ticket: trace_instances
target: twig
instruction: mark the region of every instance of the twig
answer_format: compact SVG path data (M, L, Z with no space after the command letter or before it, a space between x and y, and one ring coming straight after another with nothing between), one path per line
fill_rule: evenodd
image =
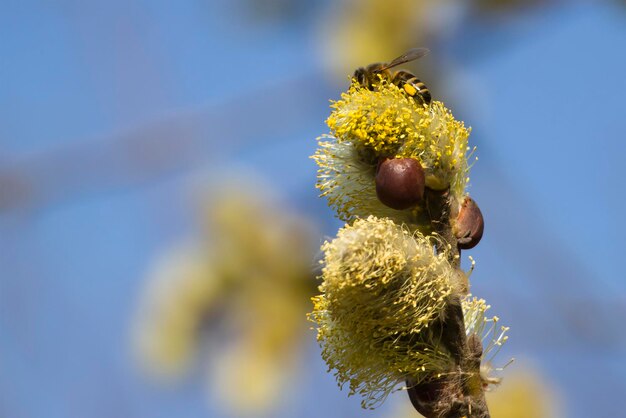
M486 418L490 417L484 394L483 383L479 373L483 347L480 338L475 334L466 336L463 312L459 295L451 298L443 318L437 325L440 330L442 343L451 354L455 361L455 369L438 380L415 384L409 379L407 383L409 397L415 409L427 418L456 418L467 417ZM457 246L457 240L452 231L451 222L452 213L447 192L437 192L427 189L425 198L433 229L443 240L443 245L448 245L447 249L437 248L438 252L447 253L450 264L460 271L460 250Z

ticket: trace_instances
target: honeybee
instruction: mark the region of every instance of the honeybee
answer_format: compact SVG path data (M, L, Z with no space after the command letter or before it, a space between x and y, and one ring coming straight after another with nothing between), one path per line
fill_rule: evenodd
M419 104L430 104L432 99L429 91L425 84L409 71L401 70L392 73L390 69L399 65L415 60L424 56L430 52L428 48L413 48L388 63L374 63L367 66L356 69L354 73L354 79L363 86L373 91L375 86L379 81L379 75L401 88L410 96L414 98Z

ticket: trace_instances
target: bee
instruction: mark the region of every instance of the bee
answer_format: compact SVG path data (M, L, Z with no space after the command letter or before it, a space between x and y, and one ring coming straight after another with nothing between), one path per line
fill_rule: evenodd
M425 84L409 71L401 70L392 73L390 69L402 64L415 60L424 56L430 52L427 48L413 48L388 63L374 63L367 66L356 69L354 73L354 79L361 85L373 91L376 84L380 82L379 75L401 88L410 96L414 98L419 104L430 104L432 99L429 91Z

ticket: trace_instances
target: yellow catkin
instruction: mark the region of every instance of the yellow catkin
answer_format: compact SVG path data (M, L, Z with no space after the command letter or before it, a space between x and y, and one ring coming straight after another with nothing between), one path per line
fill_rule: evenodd
M324 244L324 266L322 275L321 294L313 299L314 309L309 318L317 324L318 340L322 348L322 355L330 369L334 369L340 387L348 383L351 395L357 393L363 397L363 407L373 407L379 403L409 375L418 380L448 370L451 363L449 356L439 345L437 338L429 333L429 326L439 319L449 297L454 291L454 279L456 272L449 263L444 252L437 255L433 250L434 240L417 233L412 233L388 219L369 217L341 229L336 239Z
M440 102L435 101L428 105L419 104L398 87L383 80L372 91L355 83L335 102L331 105L332 111L326 122L330 129L330 134L320 138L319 147L313 158L319 166L317 186L343 221L349 221L372 214L381 217L391 216L398 221L409 224L417 222L419 207L401 211L391 211L376 199L374 180L377 163L381 157L410 157L419 160L425 172L427 186L435 190L451 189L451 199L461 201L468 183L469 166L468 161L468 139L470 131Z

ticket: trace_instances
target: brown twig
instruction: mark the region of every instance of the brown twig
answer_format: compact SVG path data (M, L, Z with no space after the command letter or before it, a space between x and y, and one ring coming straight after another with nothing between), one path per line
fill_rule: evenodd
M483 347L480 339L475 333L467 337L465 327L460 295L453 295L450 300L444 316L434 328L440 333L442 344L451 354L455 362L454 369L435 380L417 383L407 380L408 394L411 401L416 410L427 418L459 418L464 417L489 418L489 411L485 400L483 383L480 374L480 367ZM433 230L444 240L440 245L448 247L449 261L456 269L460 269L460 251L457 246L457 241L452 231L451 220L453 216L447 191L437 192L426 189L426 207L431 219ZM439 253L444 248L436 248Z

